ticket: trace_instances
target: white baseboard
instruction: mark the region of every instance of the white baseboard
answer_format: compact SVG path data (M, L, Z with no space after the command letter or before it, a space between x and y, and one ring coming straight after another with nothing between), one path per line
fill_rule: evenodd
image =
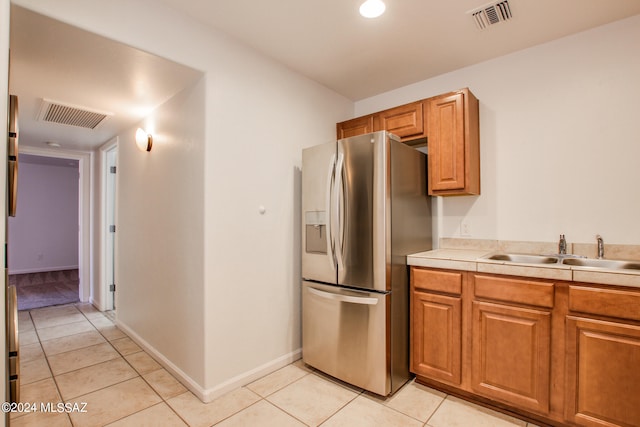
M91 296L88 300L88 302L92 305L98 310L102 312L106 311L106 308L92 297Z
M296 350L232 378L211 388L205 388L199 384L179 368L127 326L116 319L116 325L125 332L128 336L148 353L160 364L204 403L210 402L216 398L230 391L248 384L285 366L301 358L301 349Z
M198 396L203 402L209 402L222 395L237 388L244 386L283 367L300 359L302 352L300 348L273 360L268 362L260 366L236 376L224 382L204 391L203 397Z

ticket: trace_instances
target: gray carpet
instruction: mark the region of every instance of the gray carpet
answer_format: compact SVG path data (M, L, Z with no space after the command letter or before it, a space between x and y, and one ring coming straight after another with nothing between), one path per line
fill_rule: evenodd
M15 285L17 293L18 307L19 310L26 310L43 307L79 302L79 288L78 269L74 270L69 270L11 275L9 277L9 285Z

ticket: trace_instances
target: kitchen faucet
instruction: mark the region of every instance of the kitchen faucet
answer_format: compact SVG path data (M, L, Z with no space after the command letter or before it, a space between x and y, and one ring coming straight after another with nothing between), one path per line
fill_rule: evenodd
M598 259L603 259L604 257L604 245L602 237L598 234L596 237L597 241L597 253Z
M566 254L566 242L565 235L563 234L561 234L558 246L558 250L559 254L563 255Z

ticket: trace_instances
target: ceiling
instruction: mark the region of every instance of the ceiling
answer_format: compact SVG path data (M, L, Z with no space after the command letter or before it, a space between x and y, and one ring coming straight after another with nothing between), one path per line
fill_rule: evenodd
M19 140L21 145L45 147L47 142L55 142L65 149L95 149L123 131L132 127L177 93L200 78L201 72L35 13L26 9L13 5L11 9L10 58L10 93L19 96ZM110 113L109 117L94 129L37 120L44 99L88 110Z
M377 19L361 18L357 11L362 0L289 0L267 1L245 0L160 0L178 13L184 13L227 34L263 54L355 101L477 63L640 13L640 0L508 0L513 17L483 30L477 29L469 11L488 4L485 0L385 0L387 12ZM154 109L202 76L198 71L51 19L14 5L11 9L11 41L10 92L20 97L20 144L43 147L48 140L70 149L93 149L139 122ZM93 130L35 120L43 99L114 114Z
M359 100L457 69L640 13L640 0L508 0L513 18L480 31L476 28L474 18L466 12L488 4L486 0L386 0L386 13L375 19L362 18L357 11L363 0L289 0L267 1L245 0L161 0L173 7L236 38L244 43L353 100Z

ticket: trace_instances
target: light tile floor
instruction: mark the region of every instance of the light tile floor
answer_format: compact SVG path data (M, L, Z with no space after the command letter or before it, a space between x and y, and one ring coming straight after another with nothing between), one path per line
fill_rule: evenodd
M67 403L71 409L82 409L80 405L86 403L86 412L32 413L11 413L11 426L174 426L319 426L377 426L485 427L533 426L523 421L474 405L432 389L410 382L390 398L383 399L330 378L298 361L252 383L204 404L113 324L111 319L88 304L77 304L19 312L21 364L21 400L40 407L40 403Z

